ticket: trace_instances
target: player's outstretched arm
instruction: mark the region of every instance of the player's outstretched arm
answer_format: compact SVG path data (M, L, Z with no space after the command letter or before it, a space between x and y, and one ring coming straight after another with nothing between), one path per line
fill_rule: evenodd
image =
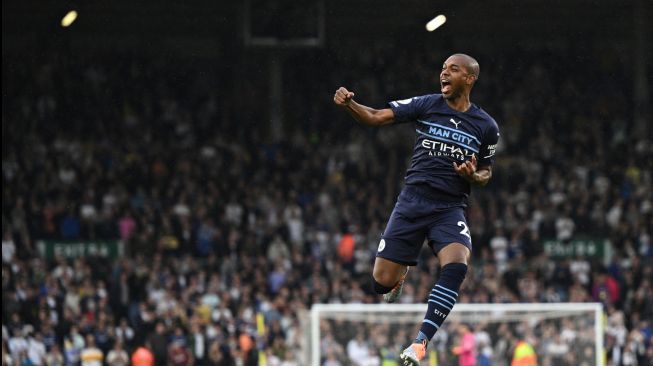
M453 164L455 170L459 175L472 184L479 186L484 186L488 183L492 176L492 170L491 166L485 166L477 169L477 160L475 155L473 155L472 158L464 162L459 165L455 162Z
M358 103L353 100L354 93L349 91L344 87L340 87L335 93L334 98L334 103L339 106L346 109L352 116L354 118L361 123L373 126L380 126L389 124L394 122L394 112L389 108L377 110Z

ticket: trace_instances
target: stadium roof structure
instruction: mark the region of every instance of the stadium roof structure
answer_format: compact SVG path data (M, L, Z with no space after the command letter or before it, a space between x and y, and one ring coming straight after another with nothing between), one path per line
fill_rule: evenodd
M471 36L480 39L504 40L510 43L520 39L545 40L570 38L617 40L630 40L638 30L638 16L645 19L650 10L650 0L628 0L613 2L594 0L507 0L444 2L425 0L392 1L386 0L313 0L299 2L290 0L211 1L203 0L172 1L142 0L138 1L120 0L107 1L101 0L44 2L36 0L2 1L3 52L14 47L20 47L20 43L11 41L28 37L71 38L98 46L98 39L120 39L118 45L145 44L152 42L182 40L185 44L227 42L242 43L245 12L272 4L280 10L265 20L274 27L295 21L310 4L321 3L324 9L325 38L338 40L344 37L400 38L410 34L423 36L425 23L440 12L448 17L448 23L431 36L436 37ZM70 29L62 29L59 24L62 16L72 9L79 11L79 18ZM294 18L288 18L289 8L295 13Z

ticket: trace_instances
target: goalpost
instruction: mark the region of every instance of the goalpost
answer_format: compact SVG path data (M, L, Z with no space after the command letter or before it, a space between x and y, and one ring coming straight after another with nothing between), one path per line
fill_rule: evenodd
M477 336L477 354L490 359L493 365L508 365L512 356L512 351L519 340L525 340L533 346L540 365L546 358L550 364L572 364L582 366L603 366L603 309L600 303L510 303L506 304L457 304L428 347L429 353L423 364L433 365L452 364L455 360L452 350L458 341L459 324L465 324ZM348 364L347 352L348 344L358 337L369 351L368 365L380 365L383 359L392 360L415 336L427 308L427 304L314 304L310 311L310 336L306 343L309 347L307 354L312 366L321 366L328 359L335 359L344 364Z

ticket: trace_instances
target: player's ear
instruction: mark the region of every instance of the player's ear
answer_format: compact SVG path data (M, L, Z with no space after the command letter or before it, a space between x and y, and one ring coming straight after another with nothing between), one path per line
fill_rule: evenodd
M476 82L477 78L477 75L473 74L469 74L467 77L466 81L468 85L472 85Z

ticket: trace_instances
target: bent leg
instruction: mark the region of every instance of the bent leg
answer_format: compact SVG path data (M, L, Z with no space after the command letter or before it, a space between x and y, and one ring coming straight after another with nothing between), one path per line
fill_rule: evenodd
M417 259L424 242L428 229L432 223L430 214L433 208L407 189L403 189L399 197L386 226L379 244L373 271L373 282L376 293L389 295L384 297L387 302L394 302L399 295L408 266L413 266L417 264ZM394 289L393 294L388 294Z
M400 281L406 272L408 266L380 257L376 257L373 270L374 290L379 294L385 294L391 291L394 286Z

